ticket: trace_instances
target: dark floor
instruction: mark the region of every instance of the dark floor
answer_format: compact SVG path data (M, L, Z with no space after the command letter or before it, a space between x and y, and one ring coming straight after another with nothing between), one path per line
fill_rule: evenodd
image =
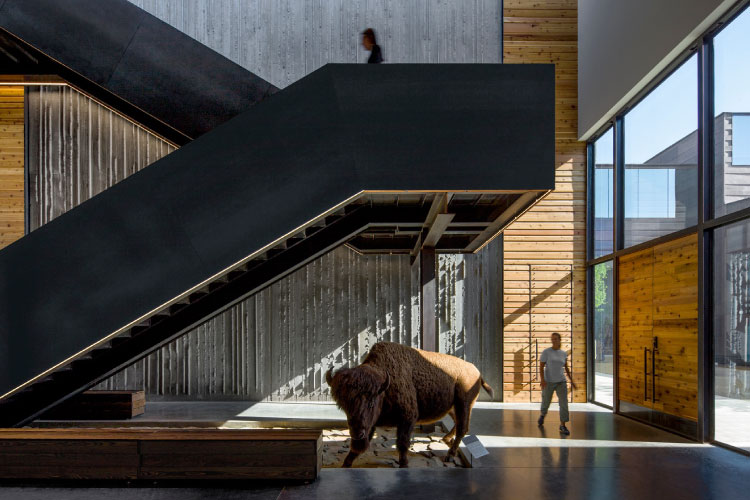
M699 444L610 413L592 405L572 405L570 436L562 439L558 431L557 412L550 412L543 430L535 425L538 412L527 405L478 404L473 414L471 431L477 435L490 454L475 461L472 469L417 470L369 469L324 469L316 482L310 485L231 488L178 488L174 487L74 488L27 486L7 486L0 488L0 499L32 499L44 498L67 499L132 498L141 500L160 499L274 499L319 498L330 500L341 498L407 498L411 500L447 498L572 499L589 498L640 499L737 499L750 497L750 458L718 447Z

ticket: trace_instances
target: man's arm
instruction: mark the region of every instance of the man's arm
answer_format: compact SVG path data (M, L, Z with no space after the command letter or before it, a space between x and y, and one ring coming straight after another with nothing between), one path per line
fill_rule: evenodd
M578 388L573 380L573 378L569 368L567 356L565 360L565 365L564 365L566 373L571 383L571 387L574 389Z
M541 382L541 387L543 390L546 386L546 383L544 375L544 370L546 363L547 362L541 361L539 364L539 374Z

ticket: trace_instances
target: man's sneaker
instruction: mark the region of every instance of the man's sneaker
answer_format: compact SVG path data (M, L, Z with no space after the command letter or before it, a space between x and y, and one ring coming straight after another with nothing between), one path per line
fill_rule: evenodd
M567 427L563 424L564 425L560 425L559 430L561 434L566 435L570 435L570 432Z
M542 427L544 423L544 420L545 416L543 415L541 415L538 419L537 423L539 427Z

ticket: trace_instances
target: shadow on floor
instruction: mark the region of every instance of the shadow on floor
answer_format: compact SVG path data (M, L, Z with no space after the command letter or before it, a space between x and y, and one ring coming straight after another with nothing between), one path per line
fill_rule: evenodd
M407 498L411 500L453 498L500 498L551 499L608 498L650 500L681 499L737 499L746 497L750 479L750 458L715 446L700 444L611 413L593 405L571 404L570 436L564 437L557 432L557 413L551 410L543 429L537 428L538 405L479 403L473 412L470 432L480 437L490 454L482 459L471 469L323 469L317 482L307 485L243 485L242 490L225 484L210 488L82 488L41 487L36 485L0 487L0 499L119 499L173 499L188 500L200 498L223 499L276 499Z

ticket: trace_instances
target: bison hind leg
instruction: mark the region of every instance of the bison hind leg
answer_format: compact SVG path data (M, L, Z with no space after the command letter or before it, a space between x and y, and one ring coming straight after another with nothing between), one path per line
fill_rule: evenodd
M442 439L443 442L449 446L451 446L454 437L456 433L456 416L453 408L451 408L448 413L453 421L453 427L448 432Z
M457 394L456 403L454 406L454 417L455 427L454 425L455 436L451 444L445 459L446 462L456 455L461 441L468 431L472 408L476 398L476 393L468 401L464 394Z

